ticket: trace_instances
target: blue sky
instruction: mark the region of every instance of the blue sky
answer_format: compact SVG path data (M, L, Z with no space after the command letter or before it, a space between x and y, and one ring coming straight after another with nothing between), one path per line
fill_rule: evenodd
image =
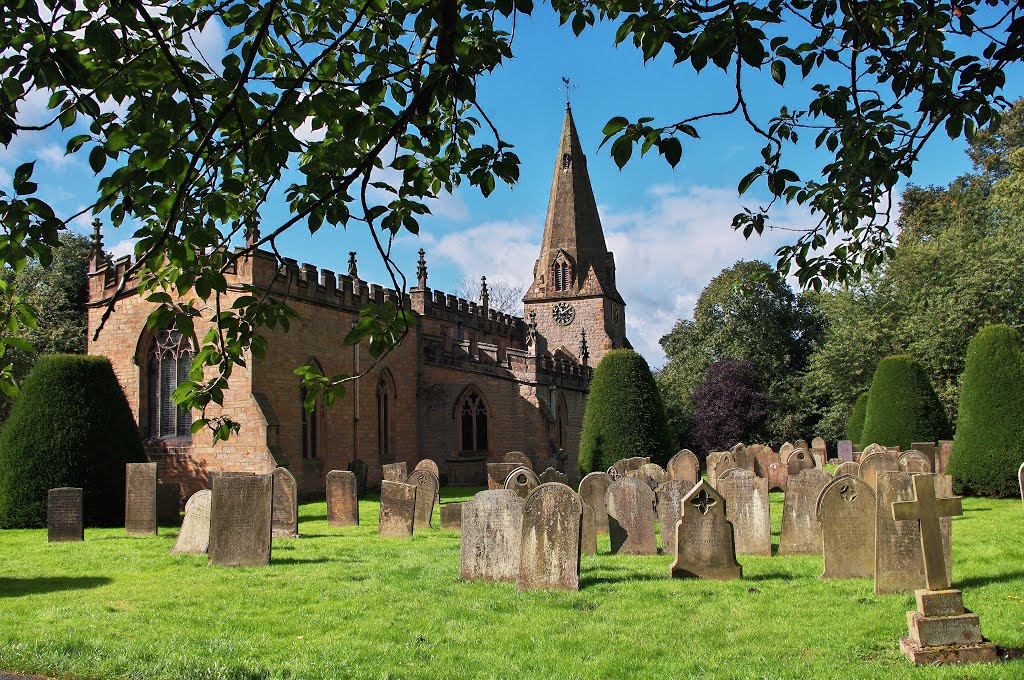
M416 250L426 248L431 287L455 292L462 278L529 284L539 247L565 102L562 75L573 80L572 104L609 245L616 258L619 287L627 303L628 337L655 367L665 360L656 341L680 318L689 316L700 291L717 272L740 259L771 259L774 249L788 237L781 231L746 241L728 226L741 203L736 191L737 181L759 162L761 143L742 121L731 117L700 126L701 139L685 142L682 163L674 170L658 157L635 158L620 172L604 149L597 151L604 123L614 115L651 115L666 123L731 102L732 78L711 66L698 75L688 66L673 68L667 53L647 66L632 45L614 48L611 28L597 27L576 38L546 6L537 5L533 18L518 21L514 46L516 58L479 83L480 101L522 160L520 182L512 189L500 186L487 200L468 186L437 202L418 236L402 235L395 244L396 259L411 279L415 274ZM62 138L53 132L16 139L9 149L0 149L0 184L7 185L16 165L35 158L43 195L68 214L91 202L96 185L84 153L65 158ZM347 230L326 226L312 238L301 225L278 243L285 256L344 272L349 250L358 251L362 278L383 283L388 280L363 225ZM927 148L911 180L918 184L944 184L971 168L962 143L936 136ZM807 91L792 68L785 88L776 85L766 72L750 81L746 96L764 121L784 103L804 109ZM218 62L226 43L223 30L211 23L196 44L213 63ZM811 150L791 150L791 166L806 177L821 166L821 158ZM107 228L104 241L118 253L130 252L131 229L112 230ZM781 221L800 227L807 216L798 208L780 210ZM286 207L276 202L263 213L268 226L285 214ZM1011 78L1006 95L1020 96L1019 80ZM46 98L38 97L31 104L40 117ZM74 228L87 233L89 219L80 219Z

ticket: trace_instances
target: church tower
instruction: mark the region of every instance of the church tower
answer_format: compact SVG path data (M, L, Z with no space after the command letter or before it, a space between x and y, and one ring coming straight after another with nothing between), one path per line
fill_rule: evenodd
M546 341L546 350L554 354L560 351L582 362L589 350L590 364L596 364L607 350L630 347L625 335L624 302L616 288L614 258L607 248L587 168L587 161L581 146L570 108L567 104L550 194L540 255L535 265L533 282L524 299L525 320L536 325L537 334Z

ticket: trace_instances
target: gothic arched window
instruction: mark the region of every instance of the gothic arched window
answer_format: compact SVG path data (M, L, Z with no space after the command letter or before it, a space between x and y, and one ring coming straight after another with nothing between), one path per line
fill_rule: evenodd
M463 399L460 410L461 434L461 447L463 451L485 452L488 448L487 443L487 415L486 406L481 396L474 390L470 390Z
M147 358L148 437L191 439L192 410L177 406L171 396L181 383L188 381L194 351L190 341L175 329L165 329L154 336Z
M390 399L386 377L382 374L376 390L378 459L382 463L391 460L389 431L390 419Z

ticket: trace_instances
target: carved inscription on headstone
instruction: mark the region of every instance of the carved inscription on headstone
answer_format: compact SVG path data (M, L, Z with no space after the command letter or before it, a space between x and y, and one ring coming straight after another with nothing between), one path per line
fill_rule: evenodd
M272 529L274 538L293 538L298 537L298 518L297 485L294 477L288 469L281 467L276 467L273 472L273 522Z
M520 566L516 583L517 590L544 589L578 590L579 582L583 501L577 493L561 482L545 483L533 490L524 502L522 529Z
M157 463L128 463L126 467L126 490L125 527L126 535L130 537L152 536L157 534Z
M218 475L213 478L209 546L209 566L267 566L271 561L273 482L273 475L227 476Z
M210 540L212 492L208 490L200 490L192 495L186 503L184 517L175 546L169 551L173 554L201 554L207 552Z
M408 477L407 466L405 461L397 463L385 464L382 467L383 480L399 482L404 483Z
M914 522L898 521L893 519L892 503L914 500L913 477L911 473L883 471L878 473L876 498L875 561L875 594L909 592L926 587L919 526ZM940 523L947 575L951 577L951 520L946 516ZM952 479L946 475L935 475L935 489L937 497L952 497Z
M679 520L681 515L680 511L682 498L693 488L694 484L688 481L677 481L673 480L663 484L656 490L657 508L657 516L660 528L662 546L666 554L672 550L675 538L675 527Z
M77 542L84 541L83 488L63 487L48 490L47 517L48 542Z
M676 525L674 545L674 560L670 567L671 577L679 578L729 579L742 577L742 568L736 560L733 527L726 517L726 501L715 489L702 480L683 498L681 519Z
M417 489L416 485L397 482L383 481L381 487L379 525L379 536L406 538L413 536L414 519L417 503Z
M818 496L832 478L826 471L814 469L805 469L795 476L789 475L784 501L783 516L779 555L822 555L822 540L821 527L817 519L816 508Z
M726 501L727 519L733 524L736 553L771 556L772 550L768 482L766 478L757 477L745 470L734 469L727 472L719 479L718 491Z
M614 481L610 486L607 493L607 510L609 518L609 529L612 554L656 555L657 551L654 529L654 510L655 494L642 480L631 477L623 477Z
M581 481L579 487L579 493L587 503L593 507L595 513L597 534L608 534L607 491L613 480L607 472L593 472L586 475Z
M838 476L823 489L817 503L817 510L822 529L824 561L823 578L871 578L874 573L875 496L870 486L855 476Z
M326 478L327 514L328 526L359 526L359 510L357 486L357 481L353 472L340 470L333 470L328 473Z
M473 500L463 505L462 516L462 532L460 548L460 578L466 580L514 581L518 578L522 529L524 500L512 492L503 489L477 493Z

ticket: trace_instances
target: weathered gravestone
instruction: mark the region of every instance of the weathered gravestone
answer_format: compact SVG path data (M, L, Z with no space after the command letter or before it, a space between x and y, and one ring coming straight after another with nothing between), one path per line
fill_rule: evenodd
M536 488L542 483L532 469L525 467L519 467L511 472L505 482L505 489L512 491L524 499Z
M517 466L529 468L532 472L533 466L532 462L528 456L522 452L516 451L509 451L503 457L503 462L516 464Z
M541 484L552 483L559 483L564 485L568 485L568 476L565 474L552 467L547 467L539 476L539 480Z
M488 481L488 490L504 490L505 482L510 473L522 466L515 463L487 463L486 466Z
M836 468L834 472L834 479L844 475L854 476L855 477L860 478L860 467L858 463L852 462L841 462Z
M581 554L596 555L597 551L596 515L592 506L583 500L583 511L581 535Z
M918 442L911 444L910 450L917 451L923 454L927 459L929 463L929 467L928 472L935 471L937 452L938 448L936 442Z
M212 481L211 513L209 543L209 566L268 566L271 559L272 535L273 475L228 476L218 475Z
M919 530L915 522L897 521L893 517L892 503L914 501L913 474L896 471L883 471L878 473L876 497L875 558L875 594L882 594L913 591L926 586ZM940 523L947 578L951 579L951 520L946 516ZM937 497L952 497L952 479L946 475L934 475L934 485Z
M768 478L771 464L780 464L780 459L779 454L767 446L761 445L754 447L748 447L748 455L752 456L754 460L754 471L757 476Z
M787 460L789 455L794 451L796 447L790 442L785 442L780 448L779 453L782 460Z
M608 534L607 492L613 480L607 472L593 472L586 475L581 481L579 487L579 493L586 503L592 506L595 512L597 533Z
M843 462L853 462L853 442L850 440L839 440L837 443L838 458Z
M769 499L768 480L754 475L746 470L735 469L726 472L720 477L717 489L726 502L727 518L733 525L736 554L771 556L772 552L771 529L769 511Z
M915 450L909 450L901 454L897 460L898 466L901 471L913 473L923 473L927 474L932 472L932 464L928 457L924 454Z
M949 459L954 442L949 440L940 440L937 445L934 469L935 473L946 474Z
M822 535L816 512L817 499L822 490L832 478L826 471L814 469L805 469L795 476L789 476L784 501L783 515L779 555L822 555Z
M184 517L175 546L169 551L173 554L202 554L208 551L210 540L212 491L208 490L200 490L193 494L186 503Z
M368 467L365 461L359 459L355 459L348 465L348 471L352 472L356 477L357 491L357 496L361 498L365 497L367 491L368 475Z
M440 472L437 463L431 459L421 459L414 468L414 472L421 470L427 470L433 474L435 478L440 479Z
M877 493L877 475L882 472L896 472L900 471L898 463L891 455L886 452L879 452L875 451L862 456L859 465L859 469L860 477Z
M768 477L770 490L779 491L785 491L787 486L788 478L788 468L783 462L769 463Z
M647 463L642 466L639 472L640 477L652 490L656 490L660 485L668 480L668 476L666 471L658 465L653 463Z
M793 443L794 449L802 449L806 451L811 450L806 440L798 439Z
M838 476L822 490L817 502L817 517L821 524L824 568L821 578L871 578L874 572L875 495L870 486L855 476Z
M407 465L405 461L397 463L385 464L382 467L382 479L387 481L405 482L408 476Z
M441 528L445 530L461 531L462 513L463 507L466 503L448 503L441 506L440 511Z
M83 488L63 487L48 490L47 509L47 516L48 542L79 542L84 540L84 523Z
M381 485L379 519L379 535L386 537L407 538L412 537L417 506L417 485L384 480Z
M636 477L641 467L646 463L650 462L649 458L643 457L632 457L618 460L614 463L608 471L614 478L623 477Z
M824 469L828 456L827 444L823 438L819 437L813 437L811 444L811 452L817 462L817 467Z
M157 534L157 463L128 463L126 467L125 526L126 535L130 537L152 536Z
M273 470L273 515L272 534L274 538L298 538L298 509L296 480L290 471L282 467L278 467Z
M614 481L610 486L607 493L607 509L609 520L609 530L612 554L657 555L657 549L654 528L654 510L655 494L642 480L629 477L623 477Z
M178 527L180 523L181 484L176 482L158 482L157 489L157 520L159 525Z
M415 511L414 528L423 529L430 529L433 511L438 492L439 485L437 477L427 469L419 469L410 474L408 483L417 487L415 503Z
M681 505L682 514L674 533L674 560L670 567L670 573L673 578L731 579L742 577L742 568L736 560L733 527L726 517L726 501L715 489L702 480L683 499Z
M877 443L872 443L862 448L861 455L859 462L863 462L863 459L872 454L877 453L885 454L889 453L887 448Z
M700 463L696 455L686 448L676 453L668 462L666 470L670 480L677 481L688 481L695 484L700 478Z
M706 460L707 468L707 476L709 484L713 487L715 486L719 477L727 470L742 467L738 460L737 454L731 451L724 452L713 452L709 453Z
M514 581L518 578L522 532L524 500L512 492L503 489L477 493L473 500L463 504L462 515L462 533L460 547L460 578L465 580Z
M656 491L656 498L657 502L656 511L660 529L662 547L666 554L671 550L675 539L675 527L681 516L680 512L682 499L694 486L693 482L671 480L661 485Z
M334 526L338 527L359 525L359 509L356 477L351 471L333 470L326 475L327 518L328 526Z
M803 470L815 469L815 462L813 456L803 449L795 449L786 457L787 477L790 478L800 474Z
M557 481L542 484L531 492L524 503L520 549L520 565L516 582L517 590L547 589L578 590L579 584L583 500L569 487Z

